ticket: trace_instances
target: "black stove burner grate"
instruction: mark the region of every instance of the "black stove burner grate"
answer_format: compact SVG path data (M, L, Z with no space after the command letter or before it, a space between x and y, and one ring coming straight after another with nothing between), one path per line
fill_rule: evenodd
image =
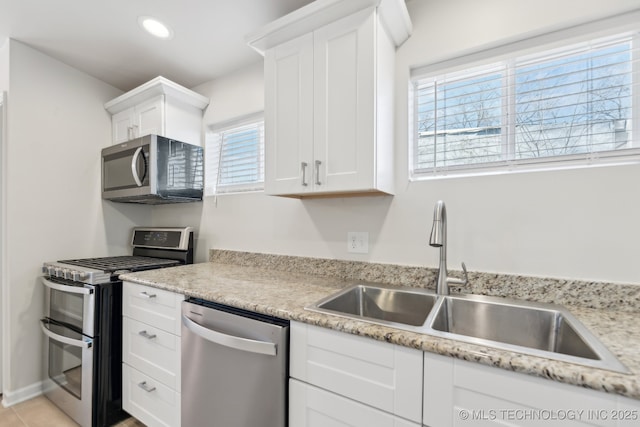
M63 260L58 262L77 266L99 270L106 272L113 272L123 270L132 271L140 271L150 269L172 266L182 264L177 260L138 256L116 256L112 257L91 258L71 260Z

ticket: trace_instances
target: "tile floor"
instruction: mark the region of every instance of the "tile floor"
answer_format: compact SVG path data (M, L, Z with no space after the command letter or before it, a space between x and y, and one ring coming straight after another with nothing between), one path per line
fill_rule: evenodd
M5 408L0 404L0 427L78 427L78 424L61 411L45 397L40 396L15 405L9 408ZM142 423L132 418L120 422L115 426L119 427L146 427Z

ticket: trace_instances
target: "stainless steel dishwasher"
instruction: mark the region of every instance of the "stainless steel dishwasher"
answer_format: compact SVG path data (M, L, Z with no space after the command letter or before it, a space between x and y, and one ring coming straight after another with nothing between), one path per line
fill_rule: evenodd
M187 427L287 427L288 356L289 321L198 299L190 298L182 303L182 370L181 425Z

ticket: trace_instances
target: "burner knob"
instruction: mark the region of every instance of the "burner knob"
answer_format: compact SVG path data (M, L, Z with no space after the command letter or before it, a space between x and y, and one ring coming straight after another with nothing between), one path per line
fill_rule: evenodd
M68 269L63 269L62 271L64 279L71 279L71 271Z
M55 270L54 267L50 266L47 267L47 272L49 276L53 276L55 274Z
M62 269L60 268L54 268L54 275L57 277L62 277Z
M42 273L46 274L48 273L48 269L46 265L43 265L42 268Z
M74 281L79 281L80 279L80 272L76 271L77 270L72 270L71 273L71 279Z

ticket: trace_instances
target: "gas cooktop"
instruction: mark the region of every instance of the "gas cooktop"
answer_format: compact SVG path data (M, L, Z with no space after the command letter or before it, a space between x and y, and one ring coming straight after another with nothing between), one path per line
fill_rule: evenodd
M132 240L133 255L63 260L43 263L42 270L47 276L93 285L118 280L119 273L134 272L193 263L193 232L191 227L177 228L134 228Z
M150 257L134 256L116 256L114 257L91 258L71 260L62 260L57 262L60 263L100 270L107 272L115 272L121 270L132 271L139 271L167 266L175 265L179 264L179 261L170 259L163 259Z

